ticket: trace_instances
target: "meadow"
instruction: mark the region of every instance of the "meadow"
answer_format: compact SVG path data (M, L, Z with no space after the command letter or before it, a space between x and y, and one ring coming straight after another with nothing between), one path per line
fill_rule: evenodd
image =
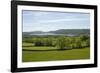
M33 36L27 37L23 37L22 53L22 61L25 62L31 62L44 61L48 61L63 60L74 60L85 59L89 59L90 57L90 37L85 35L82 35L78 36L40 36L42 37L38 36Z

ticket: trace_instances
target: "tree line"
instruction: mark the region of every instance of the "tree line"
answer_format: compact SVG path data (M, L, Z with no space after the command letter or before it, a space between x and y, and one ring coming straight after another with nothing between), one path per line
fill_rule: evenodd
M52 37L54 36L50 37L49 36L47 37L39 37L25 38L24 37L23 42L31 43L35 45L33 46L45 46L58 47L58 49L62 50L67 49L79 48L88 47L90 46L90 37L86 35L82 35L75 37L61 36L57 37Z

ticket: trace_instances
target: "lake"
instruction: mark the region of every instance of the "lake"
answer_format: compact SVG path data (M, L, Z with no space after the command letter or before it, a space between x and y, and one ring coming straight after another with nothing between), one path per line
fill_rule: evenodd
M32 36L77 36L74 34L62 34L50 33L40 33L38 34L29 34Z

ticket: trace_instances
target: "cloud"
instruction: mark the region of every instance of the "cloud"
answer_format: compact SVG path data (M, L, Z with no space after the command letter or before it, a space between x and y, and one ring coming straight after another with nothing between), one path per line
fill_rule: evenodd
M85 21L89 19L83 18L72 18L68 19L64 18L66 19L60 19L48 20L43 20L38 22L41 23L50 23L59 22L63 22L76 21Z

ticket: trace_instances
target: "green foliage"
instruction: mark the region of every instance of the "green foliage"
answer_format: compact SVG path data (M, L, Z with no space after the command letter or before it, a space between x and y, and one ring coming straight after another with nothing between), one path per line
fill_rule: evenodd
M66 38L64 37L60 37L59 39L58 37L57 44L58 48L61 50L65 49L66 47Z
M79 38L81 41L85 41L89 39L89 36L84 35L80 35Z
M23 42L32 43L33 43L33 42L32 38L23 38Z
M71 37L67 36L50 36L44 37L46 36L40 37L35 36L33 37L27 37L29 38L24 37L22 41L23 44L22 45L23 50L22 53L22 61L25 62L44 61L59 60L67 60L82 59L89 59L90 57L90 37L85 35L81 35L79 36L75 36ZM65 50L67 49L72 49L70 50ZM36 52L37 50L39 52ZM59 53L58 51L59 48ZM35 49L36 51L34 51ZM63 50L65 51L62 51Z
M63 36L59 36L55 37L51 36L43 37L33 37L27 38L23 38L23 42L35 44L32 46L49 46L53 47L57 46L59 50L60 49L69 49L78 48L89 47L90 45L90 37L85 35L81 35L79 36L73 37ZM25 45L24 44L24 46L25 46Z
M52 42L52 38L37 38L37 41L36 39L34 43L35 45L36 46L53 46Z

